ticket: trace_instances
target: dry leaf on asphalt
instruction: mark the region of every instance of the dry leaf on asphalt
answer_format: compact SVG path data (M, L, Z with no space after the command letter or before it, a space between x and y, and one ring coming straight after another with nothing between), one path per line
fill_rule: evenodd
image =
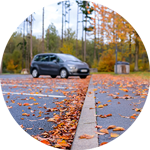
M114 131L122 131L126 130L122 127L116 127L116 128L112 130Z
M109 131L108 130L103 128L103 129L100 130L100 132L104 133L109 134Z
M111 125L106 128L108 129L113 129L117 126L113 125Z
M119 134L115 133L111 133L110 136L114 138L119 136Z
M94 135L91 135L85 134L80 136L79 135L79 139L90 139L94 137Z

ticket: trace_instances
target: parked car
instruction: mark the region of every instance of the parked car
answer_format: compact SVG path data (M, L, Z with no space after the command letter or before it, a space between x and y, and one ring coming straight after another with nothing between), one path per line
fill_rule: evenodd
M53 53L42 53L44 54L39 54L35 55L31 63L30 72L32 74L33 78L36 78L40 76L41 75L49 75L53 78L56 78L56 76L60 75L61 78L68 78L68 76L80 76L80 78L86 78L89 74L90 70L89 69L89 65L88 67L87 63L83 62L77 58L69 54Z

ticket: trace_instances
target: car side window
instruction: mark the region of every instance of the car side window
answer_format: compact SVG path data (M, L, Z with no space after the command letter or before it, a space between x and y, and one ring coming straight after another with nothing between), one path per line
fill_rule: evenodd
M40 61L40 56L39 55L35 57L34 60L35 61Z
M49 60L49 56L48 55L45 55L41 56L41 57L40 61L43 62L48 62Z
M57 58L57 62L63 63L62 62L64 61L58 57Z
M54 55L50 55L50 61L52 62L57 60L56 56Z

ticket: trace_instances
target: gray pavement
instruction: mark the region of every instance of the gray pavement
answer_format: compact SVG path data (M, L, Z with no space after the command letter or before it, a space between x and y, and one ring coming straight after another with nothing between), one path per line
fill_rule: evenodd
M75 135L74 142L73 142L71 150L82 150L89 149L93 148L98 147L98 136L95 132L98 130L94 127L96 126L95 107L95 98L94 100L95 94L93 90L94 88L92 78L91 78L88 89L84 103L81 113L80 119L78 123L77 130ZM94 137L90 139L79 139L79 135L80 136L85 134L93 136L94 134ZM92 94L89 94L90 93Z

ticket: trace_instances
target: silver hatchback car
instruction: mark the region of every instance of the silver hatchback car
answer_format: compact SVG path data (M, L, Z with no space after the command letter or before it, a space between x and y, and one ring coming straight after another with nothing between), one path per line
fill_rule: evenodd
M55 78L59 75L62 78L67 78L70 76L80 76L80 78L86 78L89 74L90 72L88 64L69 54L53 53L41 53L43 54L39 54L35 55L31 63L30 70L31 75L32 73L33 78L36 78L40 76L41 75L49 75L53 78Z

